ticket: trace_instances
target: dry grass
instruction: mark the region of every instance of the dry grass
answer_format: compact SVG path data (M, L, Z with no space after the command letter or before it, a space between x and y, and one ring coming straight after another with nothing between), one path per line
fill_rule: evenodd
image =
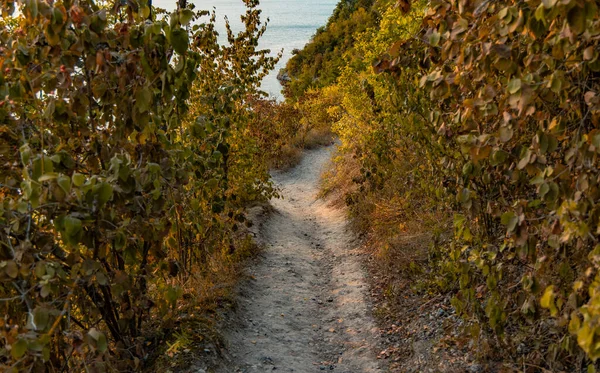
M285 170L290 168L298 164L301 158L302 154L302 148L296 146L292 144L286 144L282 146L277 155L269 160L268 164L271 169Z
M302 154L305 149L312 149L332 144L334 136L329 128L316 128L311 130L304 136L299 135L292 139L278 150L277 155L271 158L268 163L270 168L281 170L285 170L296 166L300 161Z
M338 152L334 157L334 161L322 176L321 187L321 197L329 196L333 203L338 206L346 206L346 197L350 195L358 190L358 186L353 180L360 176L360 168L354 159L348 154L341 154Z
M334 134L332 133L330 128L316 128L309 131L305 137L303 144L298 144L305 149L311 149L332 144L334 138Z
M456 372L463 371L472 363L470 356L462 351L456 352L453 346L438 343L446 334L455 331L456 319L450 312L449 296L428 294L429 251L437 235L444 237L451 229L452 214L419 192L416 180L411 182L410 165L405 165L400 162L389 166L386 180L381 188L370 190L360 185L367 185L361 177L360 164L351 154L337 154L334 166L325 173L321 194L330 196L340 205L348 205L354 228L363 237L368 255L368 264L371 293L375 299L376 307L374 312L387 341L387 347L379 356L390 361L392 371L433 371ZM442 320L435 321L438 310L445 310L444 322L450 325L448 331L441 326Z
M156 358L148 371L157 372L192 372L219 364L223 357L224 346L222 338L219 332L222 314L234 305L234 288L240 280L240 271L247 258L254 256L259 249L248 235L240 234L237 238L235 243L236 251L231 255L228 249L218 250L208 255L204 266L196 268L191 275L177 284L183 289L184 294L177 307L177 316L168 327L164 329L154 342L157 346L155 353Z

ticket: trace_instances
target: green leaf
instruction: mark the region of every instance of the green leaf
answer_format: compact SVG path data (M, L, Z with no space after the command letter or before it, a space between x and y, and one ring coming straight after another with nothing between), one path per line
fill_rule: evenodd
M43 113L44 118L48 119L52 118L52 114L54 114L54 110L56 109L56 105L54 100L53 98L49 100L45 110L44 111L44 115Z
M150 162L147 166L148 170L150 173L160 175L161 173L161 169L160 165L156 163Z
M67 176L60 174L57 179L57 183L62 190L67 194L69 194L71 190L71 180L72 179Z
M600 132L598 132L592 137L591 142L594 146L595 147L597 152L600 151Z
M211 179L209 179L206 183L207 188L210 190L215 190L217 187L218 189L219 182L217 179L213 178Z
M545 290L540 300L540 304L543 308L551 310L550 311L552 316L556 315L558 311L555 304L555 299L554 286L550 284Z
M575 312L574 311L571 315L571 319L569 323L568 329L571 334L576 335L579 330L581 326L581 321Z
M170 302L172 303L176 301L177 299L177 291L176 289L171 287L172 288L169 288L166 294L166 299Z
M594 330L590 328L590 324L584 322L579 329L577 333L577 340L579 344L583 350L589 353L591 352L591 345L593 344L594 336L595 335Z
M51 289L50 285L47 284L43 286L42 287L40 290L40 295L43 297L41 298L45 298L51 293L52 287Z
M135 95L136 101L136 106L140 113L144 113L148 111L151 103L152 101L152 93L150 88L148 87L143 87L137 91Z
M180 28L176 29L171 31L171 44L173 45L173 49L179 54L182 55L186 53L188 48L189 40L188 32Z
M35 352L41 352L44 350L44 346L41 341L41 337L40 339L32 341L31 340L28 346L28 349Z
M8 276L13 279L17 277L19 272L16 262L12 261L7 261L5 265L5 271Z
M142 6L140 9L140 14L142 18L147 19L148 19L151 13L151 11L150 7L146 6Z
M497 14L499 19L504 19L508 14L509 7L503 7Z
M78 173L74 173L72 176L72 180L73 184L77 187L81 187L86 181L86 176L82 174Z
M470 190L467 188L463 188L460 192L458 197L460 202L463 203L465 203L469 201L470 199Z
M429 36L429 41L430 45L434 47L438 46L440 39L440 35L438 32L434 31Z
M550 187L549 184L545 183L544 183L540 186L539 193L542 198L550 191Z
M558 0L542 0L542 2L543 6L547 9L549 9L555 6Z
M95 328L91 328L88 332L88 334L93 340L97 341L103 333L99 331Z
M508 91L510 94L514 94L518 92L521 88L522 87L522 83L520 79L516 78L510 81L508 85Z
M554 136L548 135L550 136L547 136L548 141L548 145L547 152L550 153L554 152L558 147L558 141Z
M23 166L28 166L29 162L31 158L32 153L30 148L28 144L24 144L20 149L20 153L21 159Z
M463 228L466 221L466 217L464 215L460 214L454 214L453 223L453 224L456 229L460 229Z
M544 154L548 151L549 145L549 140L548 136L544 133L540 133L538 136L539 142L540 151L543 155Z
M94 328L92 328L88 333L89 336L95 341L96 341L96 348L97 348L99 352L104 353L107 349L108 345L106 337L103 333Z
M11 349L11 354L14 359L17 360L21 358L27 352L28 346L27 342L23 339L19 339L18 341L12 344Z
M535 19L537 19L539 21L545 22L545 8L543 4L540 4L536 10L535 13Z
M108 86L105 80L100 77L96 77L92 82L92 92L95 98L98 99L102 98L107 90Z
M34 315L34 320L36 328L36 330L42 331L45 330L49 323L50 318L48 310L44 308L40 307L36 307L33 313Z
M559 76L561 75L554 73L556 74L552 74L548 87L555 93L560 93L561 90L563 85L563 81L562 76Z
M51 157L46 156L42 156L43 167L45 167L43 169L45 173L54 173L54 163L51 158Z
M17 211L18 211L23 214L27 212L29 209L29 205L28 203L24 201L20 201L17 206Z
M531 179L530 184L531 185L541 185L545 180L543 176L539 175L538 175Z
M103 206L112 198L113 192L113 186L106 182L102 182L94 187L94 193L96 194L99 205L99 206Z
M586 23L586 15L584 9L576 5L567 13L567 21L572 31L577 34L581 34L585 31Z
M543 202L539 199L536 199L531 201L526 205L531 208L535 208L539 207L542 203Z
M34 274L35 272L36 277L40 278L41 279L46 273L46 266L44 262L38 262L35 267Z
M182 11L181 9L179 16L179 20L182 26L186 26L192 19L194 17L194 13L192 10L188 9L183 9Z
M115 249L119 250L119 251L123 249L125 246L127 242L127 237L122 231L118 231L115 236L114 243Z
M30 2L25 2L24 13L29 17L31 17L31 20L35 20L37 17L39 13L38 12L38 2L36 1L28 1Z
M100 271L96 273L96 279L98 284L104 286L108 285L109 283L108 279L106 276L103 272Z
M508 71L513 66L513 62L509 59L505 58L499 58L494 64L494 65L498 70L503 71Z
M555 202L557 199L559 195L559 188L557 184L553 182L549 184L549 190L543 199L547 202Z
M71 216L68 216L64 218L65 234L66 232L67 236L72 237L78 234L82 229L82 221L79 219L75 218Z
M41 182L53 180L58 178L58 173L52 172L48 172L39 177L38 181Z
M468 162L463 166L462 170L462 174L467 177L471 175L473 173L474 167L474 166L472 162Z
M491 155L491 165L496 166L504 163L508 157L508 153L502 150L495 150Z
M512 129L508 127L504 126L500 128L499 133L499 138L501 142L507 142L512 138L514 133Z
M462 237L465 241L470 242L473 238L473 236L470 229L467 227L466 227L463 232Z
M512 212L505 212L501 217L501 223L506 226L507 226L507 231L510 232L514 231L519 220L517 216Z
M518 170L519 169L522 169L526 167L530 162L532 153L531 154L531 150L527 149L524 153L523 156L517 165Z

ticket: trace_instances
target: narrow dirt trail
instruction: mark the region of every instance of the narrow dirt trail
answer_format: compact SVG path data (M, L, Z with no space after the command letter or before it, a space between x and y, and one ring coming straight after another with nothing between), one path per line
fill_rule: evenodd
M383 372L373 350L378 343L377 329L370 315L366 285L355 238L349 230L343 211L329 206L326 202L317 198L320 175L324 166L329 162L334 146L306 152L302 162L292 170L273 174L284 198L271 201L275 211L258 218L255 234L265 248L259 261L248 269L250 278L239 287L239 308L225 335L230 354L231 365L220 372L318 372L322 370L345 373L360 373Z

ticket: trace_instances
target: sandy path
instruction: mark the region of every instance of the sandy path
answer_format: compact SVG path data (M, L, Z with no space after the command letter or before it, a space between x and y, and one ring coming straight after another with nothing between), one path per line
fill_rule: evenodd
M241 285L239 291L239 308L225 335L230 354L231 365L220 372L318 372L324 370L345 373L359 373L382 372L373 351L378 342L377 329L371 317L366 295L367 289L354 237L349 231L343 211L328 206L327 202L317 199L320 172L330 159L333 146L306 152L302 162L295 168L287 172L273 174L284 198L271 201L275 211L257 219L256 237L266 247L259 261L248 270L251 279Z

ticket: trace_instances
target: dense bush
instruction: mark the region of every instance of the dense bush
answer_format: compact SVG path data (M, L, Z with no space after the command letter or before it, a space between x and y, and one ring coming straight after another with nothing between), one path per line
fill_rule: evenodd
M248 126L248 136L257 140L257 146L262 152L263 163L276 168L285 168L295 165L300 159L302 150L330 144L333 139L331 131L331 122L335 120L338 114L335 109L339 103L340 97L337 87L328 87L320 90L311 89L296 102L279 102L254 96L249 102L252 108L252 119Z
M498 345L509 347L521 343L534 348L536 344L547 347L545 359L533 363L564 369L557 360L576 367L577 343L594 361L600 354L598 347L597 260L599 224L598 119L598 40L600 21L596 1L532 1L505 1L476 3L453 1L432 1L424 22L425 29L421 35L427 45L423 65L432 67L421 78L420 85L428 91L437 108L431 112L430 121L439 129L435 142L443 146L447 155L439 160L439 167L457 183L453 192L463 214L454 216L456 238L446 252L460 290L454 300L455 308L473 321L473 337L485 336L488 330L494 334ZM403 45L396 49L399 69L407 48Z
M285 102L278 102L274 99L266 99L259 97L253 97L250 103L252 107L254 116L248 128L251 132L251 137L258 139L258 147L263 151L263 155L267 162L266 163L274 167L281 168L293 165L300 157L301 147L297 140L298 135L301 131L300 115L295 105Z
M338 161L338 170L332 182L341 186L345 194L345 202L349 205L355 221L361 229L372 231L373 244L383 247L393 246L397 236L408 233L412 235L436 229L438 225L444 226L446 219L442 218L449 207L442 194L436 193L438 170L433 161L441 154L439 150L426 146L435 130L424 118L431 106L428 97L418 88L413 80L397 81L386 75L377 75L371 66L386 52L392 42L400 37L410 37L418 31L425 1L413 5L414 11L406 16L401 8L389 6L382 14L379 26L356 36L357 41L346 57L347 64L342 71L337 83L342 99L340 110L342 115L333 125L333 130L340 138L342 144ZM419 66L405 66L405 73L414 74L419 70Z
M320 88L334 83L344 65L344 53L353 47L356 35L377 24L378 19L373 0L353 0L349 1L341 1L336 7L326 26L318 29L310 42L290 59L286 65L285 71L291 80L285 84L283 91L286 97L293 101L299 99L305 91L311 88Z
M252 161L258 154L254 139L244 138L248 118L247 95L255 94L259 80L276 62L255 47L264 30L259 18L258 1L246 0L245 30L237 36L230 32L227 47L218 45L212 16L183 7L171 14L157 17L145 1L117 3L113 9L92 1L55 1L31 0L15 2L1 0L3 22L0 31L0 289L0 307L5 315L0 322L0 369L4 371L128 371L141 369L149 355L149 332L172 319L183 292L178 280L209 270L208 257L216 253L225 261L236 251L234 233L243 221L242 207L249 201L268 198L272 192L264 165Z
M453 294L453 304L465 320L480 357L515 358L515 363L564 370L586 367L586 357L593 360L600 356L599 341L598 271L599 195L598 149L600 145L598 88L600 19L597 2L580 0L474 1L413 2L411 12L407 1L377 3L384 8L378 27L353 36L355 41L345 54L345 62L336 84L342 93L341 116L333 127L342 140L336 183L346 186L346 199L355 217L362 218L366 227L390 236L397 235L417 217L425 222L411 229L443 230L446 220L454 222L454 238L447 244L438 245L430 254L433 284L437 291Z

